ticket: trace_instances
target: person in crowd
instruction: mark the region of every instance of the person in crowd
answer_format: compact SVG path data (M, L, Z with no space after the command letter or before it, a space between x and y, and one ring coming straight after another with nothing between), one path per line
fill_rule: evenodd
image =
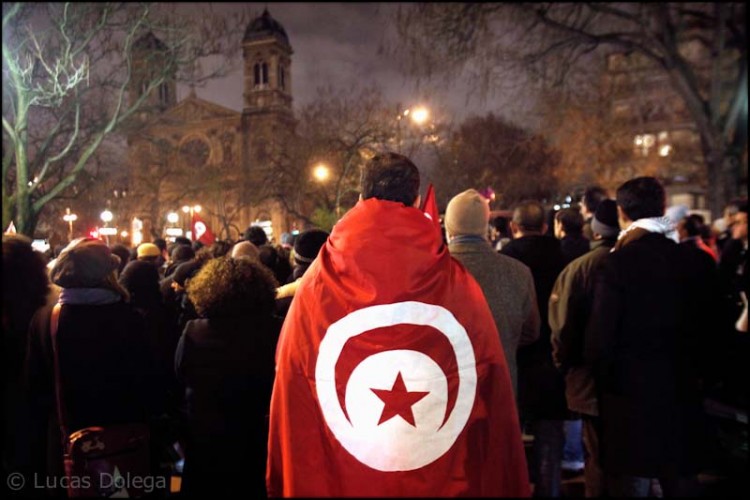
M704 242L703 237L705 225L704 218L699 214L690 214L677 223L677 228L680 244L685 245L689 245L706 253L716 262L718 262L718 255Z
M492 248L486 238L489 215L489 204L476 190L470 189L452 198L448 204L445 215L446 231L451 255L464 265L481 286L497 327L511 376L513 388L517 391L516 353L518 348L535 342L539 338L540 318L532 274L528 267L517 260L498 253Z
M716 236L716 244L720 253L723 249L726 243L732 240L732 226L736 216L739 211L740 206L743 202L739 200L735 200L725 206L721 218L716 219L713 223L712 229Z
M259 255L260 253L257 247L251 242L246 240L242 240L234 245L231 252L231 258L237 258L244 257L249 258L252 260L259 261Z
M586 188L581 199L580 208L580 212L584 220L583 229L583 233L584 237L591 241L593 237L593 233L591 229L591 224L593 216L598 206L603 200L608 199L607 191L602 187L594 185Z
M310 229L301 233L296 240L294 250L294 269L286 284L282 285L277 289L276 304L276 314L282 318L286 317L289 307L296 291L304 274L315 259L328 238L329 233L320 229Z
M665 496L697 494L697 475L706 456L702 403L701 381L710 362L708 355L712 341L711 322L716 320L715 299L717 292L714 266L703 252L677 244L667 236L674 227L665 217L665 189L654 177L638 177L625 182L616 191L619 223L623 229L612 252L603 258L597 270L593 304L584 339L584 362L593 368L601 425L601 464L608 493L613 496L647 496L652 478L657 478Z
M551 354L550 331L548 320L548 302L554 283L565 264L559 240L544 235L547 229L544 208L538 202L528 201L520 204L515 208L511 222L514 239L500 252L520 261L531 269L541 319L540 336L538 341L518 349L518 391L519 407L524 425L534 437L532 452L532 480L535 485L534 496L560 496L561 474L561 464L565 440L564 435L564 422L569 416L565 398L564 376L553 366Z
M157 268L161 276L163 277L166 265L169 259L169 253L167 247L167 241L163 238L156 238L153 242L154 245L156 245L160 252L159 257L157 260Z
M276 247L270 244L267 244L259 247L259 258L260 262L271 270L278 283L286 283L292 272L291 266L286 252L282 252Z
M252 225L247 228L243 234L243 240L248 241L252 243L259 248L268 243L268 238L266 233L261 226Z
M211 259L188 284L188 294L200 318L189 321L179 341L175 357L175 369L187 401L187 436L185 450L185 462L181 494L190 497L213 497L217 495L228 498L245 495L255 498L265 498L264 474L267 444L267 416L274 376L274 353L281 324L273 315L276 282L270 272L257 262L245 258L231 259Z
M196 258L178 266L172 276L171 286L174 291L174 301L176 312L177 331L182 332L187 322L198 317L193 305L186 292L188 283L211 258ZM208 255L207 248L198 253L202 256Z
M503 216L497 216L490 222L495 231L495 237L492 241L492 245L495 250L499 252L506 245L511 241L511 235L508 218Z
M59 298L60 308L56 338L60 380L63 390L63 403L66 410L65 423L69 432L91 426L140 422L148 422L156 403L153 391L153 360L150 355L142 317L130 307L128 293L117 281L118 258L100 239L80 238L71 242L60 255L51 273L51 280L62 288ZM55 380L50 325L51 305L38 310L31 322L25 370L25 384L32 410L24 438L34 457L35 471L42 476L50 473L60 477L63 468L61 442L55 403Z
M15 472L29 472L24 469L28 465L27 446L17 431L28 419L27 408L23 401L22 382L23 361L26 357L27 337L30 322L35 312L46 304L50 289L47 270L42 255L31 247L31 239L19 234L4 234L2 242L3 258L2 274L3 286L2 313L3 323L3 353L4 385L3 400L4 416L3 441L4 445L2 455L3 471L6 475Z
M549 301L549 323L551 331L552 354L554 363L565 375L567 407L582 416L585 453L584 481L586 497L602 497L605 491L601 471L598 432L600 425L598 417L598 404L591 367L585 364L583 349L585 329L591 312L597 268L615 245L619 231L616 202L612 200L601 200L591 221L592 234L591 251L568 264L556 280Z
M162 253L158 246L153 243L144 242L138 245L136 252L136 260L147 262L154 266L158 271L164 262L162 259Z
M197 255L199 251L205 247L205 246L202 241L196 240L191 243L193 250Z
M221 240L216 240L210 247L211 258L218 258L226 256L231 252L233 245L229 241Z
M173 248L164 274L165 278L171 276L179 265L192 259L195 257L195 253L190 245L176 244Z
M590 249L589 239L583 236L584 219L579 210L571 208L565 208L555 213L554 226L554 236L561 241L561 250L566 264L587 253Z
M120 258L120 264L118 268L118 276L120 276L125 266L130 260L130 249L124 245L120 244L116 244L111 247L112 253L116 255Z
M289 251L293 249L296 239L297 235L295 234L284 232L281 236L281 247Z
M439 240L435 224L419 209L419 170L407 157L393 153L381 153L370 159L363 168L360 201L339 220L300 284L282 330L277 351L276 377L271 403L267 480L269 496L524 496L530 494L525 458L509 372L496 327L479 285Z

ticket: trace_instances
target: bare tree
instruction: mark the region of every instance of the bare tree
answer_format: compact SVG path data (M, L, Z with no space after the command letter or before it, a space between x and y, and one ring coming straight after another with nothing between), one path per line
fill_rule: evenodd
M197 15L181 16L172 9L161 9L147 4L73 3L3 3L3 225L14 220L19 233L32 234L38 219L47 204L71 188L104 141L145 107L149 95L168 79L195 80L194 61L206 56L219 54L225 62L199 78L205 80L225 74L238 47L231 35L244 29L248 20L247 14L226 19L207 11ZM166 43L158 70L150 72L141 82L143 92L135 99L129 99L129 90L136 72L133 59L134 43L148 32L161 36Z
M745 4L737 2L708 4L684 3L621 3L415 4L400 9L398 22L403 48L411 57L411 68L415 73L428 77L461 75L461 68L477 77L478 88L486 92L509 71L511 62L529 71L536 80L553 84L570 83L579 68L577 64L603 49L615 50L637 55L653 69L667 75L670 86L683 101L699 134L708 182L710 210L717 214L729 198L739 194L742 174L746 178L747 140L747 53ZM699 49L690 54L684 49L691 43Z

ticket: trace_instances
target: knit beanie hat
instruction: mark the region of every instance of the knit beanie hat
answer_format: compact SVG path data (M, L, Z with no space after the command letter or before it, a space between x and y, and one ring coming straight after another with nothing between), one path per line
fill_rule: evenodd
M617 206L615 201L610 199L604 199L599 205L596 210L591 222L591 226L592 232L600 234L603 238L613 238L617 236L620 231L617 212Z
M480 193L473 189L469 189L453 197L448 204L445 216L445 226L447 231L451 236L468 235L476 235L484 237L487 232L490 212L488 201Z
M56 260L50 274L51 281L62 288L96 288L103 284L108 276L119 267L120 258L112 253L109 247L99 239L87 238L80 238L73 241L64 249Z
M157 257L161 255L161 250L155 244L151 243L143 243L138 246L137 251L137 258L152 257Z
M320 229L311 229L301 233L296 240L294 247L294 255L295 261L299 264L309 264L316 258L320 250L327 240L329 233Z

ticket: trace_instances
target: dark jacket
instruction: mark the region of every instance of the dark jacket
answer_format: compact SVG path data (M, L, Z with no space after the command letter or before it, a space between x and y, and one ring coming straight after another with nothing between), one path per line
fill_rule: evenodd
M150 355L142 318L125 302L104 305L64 304L60 312L57 337L58 352L64 404L67 414L67 428L70 433L85 427L121 423L148 422L156 402L152 391L153 361ZM46 463L53 470L60 470L62 459L56 413L53 362L50 335L51 306L39 310L32 320L29 335L29 345L25 370L25 381L33 416L27 428L37 471L44 471Z
M265 495L265 470L270 399L275 374L274 355L281 324L276 318L255 318L242 317L222 320L200 319L189 321L179 342L175 358L175 369L186 394L188 431L183 489L187 495L197 495L201 497L219 492L229 495L243 493L255 498Z
M540 320L533 279L529 268L516 260L495 252L487 241L472 241L458 242L454 240L448 247L451 255L464 265L480 285L491 311L499 333L514 388L517 393L517 378L516 353L518 348L535 342L539 337Z
M647 233L605 257L597 274L592 315L585 334L585 361L594 367L602 426L602 467L609 472L644 477L655 477L672 473L687 475L699 472L704 456L705 433L699 386L703 370L709 365L706 353L712 342L711 322L715 320L716 274L709 257L697 250L680 246L661 234Z
M585 364L583 357L584 336L593 303L595 276L598 267L614 245L614 240L599 240L591 243L591 251L576 259L566 266L556 281L549 302L549 325L551 329L552 357L556 367L562 370L565 375L567 403L569 410L595 416L599 414L592 369Z
M590 241L582 235L567 235L560 240L561 245L561 249L564 259L566 265L581 256L589 252L590 248Z
M549 419L565 419L569 415L565 398L564 376L553 366L551 354L550 333L548 321L548 302L554 282L564 267L564 261L559 240L549 236L529 235L512 241L504 247L501 253L519 260L530 268L534 281L541 321L539 340L518 350L518 387L519 409L526 418Z

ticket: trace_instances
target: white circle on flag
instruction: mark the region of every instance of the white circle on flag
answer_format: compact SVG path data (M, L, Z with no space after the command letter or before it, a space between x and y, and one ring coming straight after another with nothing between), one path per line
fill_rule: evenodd
M195 224L196 239L200 239L200 238L206 231L206 227L204 223L198 220Z
M408 471L424 467L441 457L451 448L466 425L475 401L477 378L475 357L472 345L465 329L448 310L440 306L411 301L367 307L353 312L330 325L320 344L315 373L318 398L327 426L344 448L363 464L380 471ZM344 402L347 412L341 407L336 389L336 365L347 341L353 337L377 328L393 326L400 324L428 325L446 337L454 351L457 363L458 385L455 405L443 425L448 397L448 384L445 371L428 354L413 350L389 350L376 352L364 359L353 371L346 385ZM414 418L414 426L397 416L378 424L385 404L372 389L391 390L399 373L408 392L425 392L429 393L410 407Z

